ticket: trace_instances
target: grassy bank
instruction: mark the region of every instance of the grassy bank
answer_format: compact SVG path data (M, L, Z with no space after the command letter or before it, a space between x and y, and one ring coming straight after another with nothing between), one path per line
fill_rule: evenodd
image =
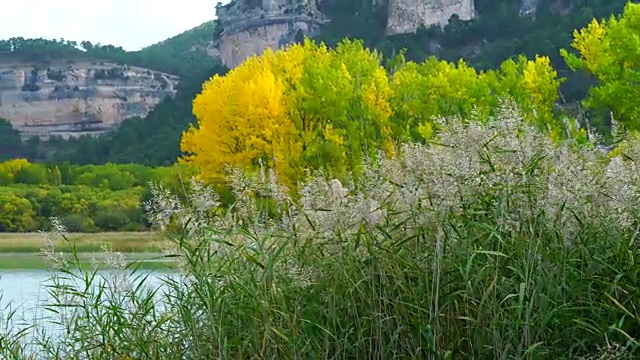
M75 244L78 255L84 267L88 269L92 261L104 264L104 249L123 253L127 262L141 262L140 267L144 269L150 269L174 267L174 263L169 259L162 259L162 252L167 245L161 234L154 232L108 232L106 233L71 233L67 235L68 242L61 237L53 238L56 251L70 255L72 248L72 244ZM45 256L40 250L44 247L44 238L42 233L0 233L0 269L46 269L49 265Z
M19 253L0 253L0 270L42 270L50 268L50 264L42 253L32 253L23 252ZM175 262L171 259L164 258L162 254L158 253L125 253L124 258L127 263L133 263L134 266L139 266L140 269L150 270L159 269L157 270L176 269ZM105 254L101 253L79 253L79 259L83 268L88 270L91 269L96 262L102 265L106 264Z
M184 258L185 281L166 279L167 297L137 286L108 286L108 279L91 279L70 271L76 264L63 268L56 288L59 309L73 309L64 314L66 332L54 342L40 342L47 359L59 358L168 360L189 359L523 359L629 360L640 358L640 247L637 240L640 218L640 164L620 158L611 161L599 151L569 143L558 146L520 122L515 113L508 112L486 127L453 119L443 125L436 145L405 145L394 159L384 159L357 181L355 189L346 192L336 180L319 177L309 179L296 198L256 179L233 178L237 202L230 213L216 207L215 194L194 186L185 206L176 206L179 198L161 190L153 191L152 218L165 221L169 217L186 225L183 240L172 244ZM21 334L6 335L5 355L19 343ZM264 213L264 198L254 199L255 184L269 200L269 218ZM628 145L629 158L640 157L640 141ZM65 281L72 275L78 280L70 288ZM26 353L8 358L31 359ZM102 280L105 286L89 286Z
M77 248L79 252L100 252L105 245L114 251L129 253L154 252L160 252L164 243L162 235L156 232L106 232L104 233L69 233L68 238L76 243ZM38 253L43 246L43 235L39 233L0 233L0 253ZM55 245L58 251L70 251L71 247L70 243L62 239L55 239Z

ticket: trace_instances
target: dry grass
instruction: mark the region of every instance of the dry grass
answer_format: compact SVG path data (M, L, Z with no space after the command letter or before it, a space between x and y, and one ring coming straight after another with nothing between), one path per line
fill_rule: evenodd
M73 233L69 234L69 239L75 241L79 252L100 252L105 244L114 251L130 253L141 252L158 252L162 250L163 244L163 239L160 233L154 232L108 232L106 233ZM43 235L39 233L0 233L0 252L7 253L28 253L39 252L43 245ZM56 247L59 251L69 251L72 245L63 240L57 240Z

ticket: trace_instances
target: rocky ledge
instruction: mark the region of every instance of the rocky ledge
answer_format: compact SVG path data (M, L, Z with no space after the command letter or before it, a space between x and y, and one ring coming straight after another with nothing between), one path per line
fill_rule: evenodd
M95 61L80 61L51 64L36 64L0 62L0 117L9 121L25 138L35 136L46 138L52 135L67 137L102 133L114 129L125 119L138 116L144 117L161 101L168 96L173 97L176 92L175 88L180 78L176 76L147 69Z

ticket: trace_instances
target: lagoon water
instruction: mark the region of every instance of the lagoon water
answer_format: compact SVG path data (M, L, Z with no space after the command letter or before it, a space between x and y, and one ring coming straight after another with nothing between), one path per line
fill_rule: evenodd
M0 309L2 309L2 316L0 321L4 321L10 310L16 310L17 321L33 322L38 314L38 304L49 299L45 285L46 281L50 276L49 272L42 270L4 270L0 272Z
M14 332L29 326L45 324L46 330L55 330L55 326L46 324L42 319L49 314L44 309L44 305L51 300L46 286L47 282L51 275L47 270L2 270L0 273L0 326L0 332L5 333L9 332L10 330Z
M0 270L0 336L9 329L17 330L26 326L35 325L41 326L49 331L55 331L55 325L46 321L44 317L52 317L51 313L44 308L44 304L51 303L52 299L47 288L50 283L51 273L46 270ZM139 270L135 276L150 274L147 280L148 286L157 287L162 287L162 279L168 275L171 276L172 272L158 271L145 271ZM16 311L13 318L8 324L6 319L10 311Z

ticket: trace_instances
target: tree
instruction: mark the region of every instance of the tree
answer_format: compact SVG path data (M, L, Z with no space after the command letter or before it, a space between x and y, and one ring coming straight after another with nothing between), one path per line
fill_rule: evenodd
M640 81L640 38L638 34L640 30L640 4L628 3L619 17L613 16L601 21L594 19L585 27L574 32L571 46L579 53L577 55L562 48L561 55L569 66L575 71L586 71L598 79L598 85L590 88L588 96L583 102L586 107L597 112L601 118L610 115L623 128L633 131L640 131L640 108L638 100L640 93L638 85Z
M0 162L6 160L13 158L18 155L21 151L23 146L19 131L13 128L10 122L9 122L4 119L0 118Z
M534 60L527 60L523 55L516 59L504 61L499 69L482 72L477 71L461 60L456 63L438 60L432 57L420 64L409 62L403 63L394 73L391 83L394 94L393 98L394 124L401 127L394 130L401 138L414 141L429 137L434 134L433 120L438 117L459 116L469 119L473 112L480 121L488 119L499 107L501 99L513 99L527 119L544 131L550 131L550 136L559 137L563 124L555 120L553 108L558 96L558 89L562 80L557 78L557 74L546 57L538 57Z
M41 185L46 184L49 177L47 169L43 166L39 164L30 164L27 166L23 166L19 171L15 173L14 182L17 183L32 185Z
M438 60L432 57L421 64L410 62L403 63L394 74L391 83L394 91L393 104L397 126L403 126L395 131L405 140L417 140L423 137L428 138L433 134L432 119L438 116L449 116L457 114L464 116L468 115L475 106L484 112L491 98L491 90L481 79L475 69L468 66L464 61L460 61L456 64Z
M0 194L0 232L21 232L32 231L36 228L35 216L35 212L31 204L27 199L21 198L12 194Z
M567 129L562 121L556 115L553 110L558 98L559 88L564 79L558 78L558 74L552 66L548 57L536 56L534 60L528 60L525 56L521 55L514 60L510 59L503 62L499 69L487 71L483 75L485 82L492 89L494 110L497 105L496 99L507 97L513 99L523 113L525 119L542 131L548 133L552 138L557 139L565 136L567 131L578 130L576 129ZM578 136L575 132L570 136Z
M78 177L77 182L79 184L95 187L101 187L114 191L127 189L133 187L136 179L130 173L123 171L114 164L108 164L101 166L93 166L90 171L87 172Z
M203 92L194 99L193 112L198 119L199 129L192 127L183 136L181 144L182 150L193 154L184 158L189 162L195 163L210 177L218 177L224 175L224 167L229 164L243 166L257 165L260 159L271 164L279 154L278 164L288 163L294 153L299 153L299 149L286 150L292 139L294 130L292 122L287 118L284 97L284 85L271 70L267 62L255 58L224 77L214 77L211 82L205 83Z
M335 50L307 39L303 44L294 44L284 49L250 58L224 76L215 76L203 86L203 91L194 99L193 111L198 121L197 127L192 125L183 135L180 147L185 154L181 161L196 167L204 178L210 180L224 178L226 166L232 165L254 170L261 165L274 169L281 180L290 185L304 175L304 168L321 169L335 176L343 176L353 171L357 176L361 156L374 155L377 149L391 150L390 104L391 90L379 54L364 48L361 42L344 40Z
M60 169L56 164L55 166L48 170L49 182L50 184L54 186L58 186L62 185L62 175Z
M0 174L4 174L9 181L9 183L14 183L16 174L22 170L22 169L31 165L26 159L13 159L0 163Z

